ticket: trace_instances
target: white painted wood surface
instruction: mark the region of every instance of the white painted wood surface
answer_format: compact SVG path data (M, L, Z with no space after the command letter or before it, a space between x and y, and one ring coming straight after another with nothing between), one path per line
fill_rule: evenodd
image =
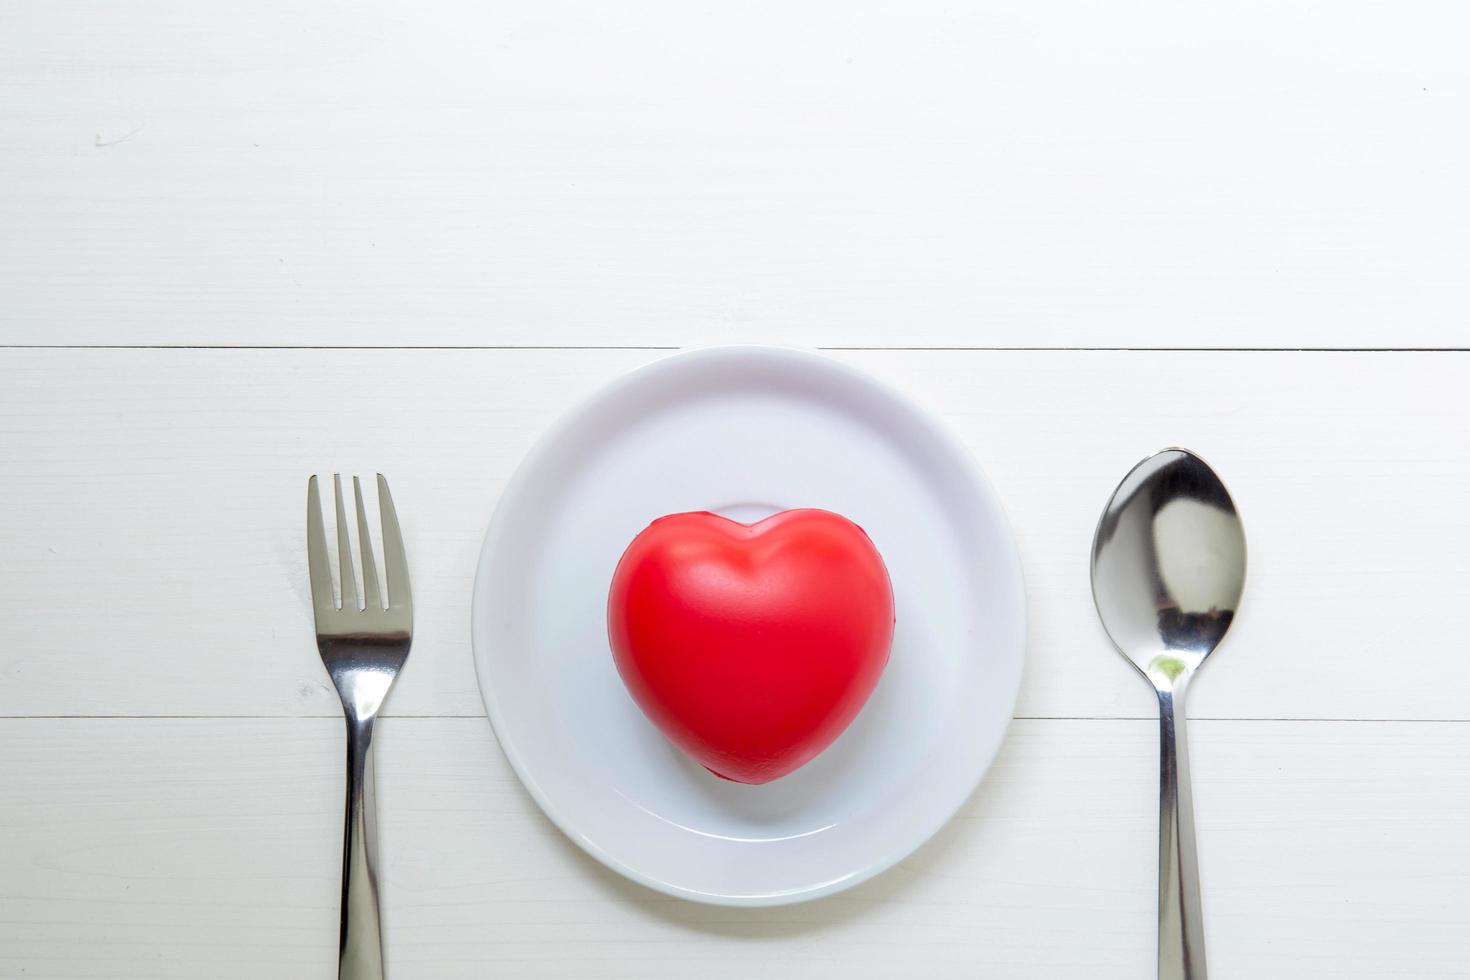
M558 412L618 372L661 355L646 351L217 351L5 350L0 412L7 428L0 477L16 494L7 510L6 583L0 609L12 632L0 659L0 714L335 715L339 706L316 662L301 650L310 618L302 525L308 473L385 471L413 538L419 616L413 662L388 706L393 714L481 714L468 648L468 601L481 538L500 490L527 447ZM1470 381L1470 353L864 351L839 355L908 391L950 423L993 479L1017 529L1033 608L1030 652L1019 712L1024 717L1148 717L1154 708L1148 688L1111 653L1091 606L1087 553L1100 507L1129 466L1154 449L1182 442L1204 454L1226 477L1249 529L1251 572L1245 610L1221 659L1191 693L1195 713L1204 717L1470 720L1470 658L1449 638L1470 634L1470 510L1470 415L1462 406Z
M382 866L390 977L586 980L669 978L840 980L895 977L1078 980L1136 980L1153 975L1156 728L1148 721L1018 720L991 776L952 823L900 867L839 897L778 910L711 908L672 900L627 883L586 857L545 821L517 783L482 719L392 718L381 729ZM315 980L333 975L337 890L340 725L329 719L50 720L0 721L6 761L0 879L0 974L7 977ZM1470 755L1470 726L1448 724L1214 721L1193 728L1197 806L1213 977L1352 980L1463 978L1470 951L1464 900L1470 855L1465 788L1444 779Z
M1213 976L1220 980L1470 978L1470 660L1460 648L1470 620L1469 352L1386 349L1470 347L1470 76L1464 8L1441 1L1168 5L869 3L474 4L461 0L213 4L0 3L0 977L290 980L333 975L341 773L338 711L311 644L301 526L305 476L340 469L389 473L408 534L419 607L415 651L380 732L383 871L391 978L1133 980L1151 975L1156 754L1152 699L1094 623L1085 555L1099 507L1129 464L1163 444L1189 444L1223 471L1248 523L1252 567L1242 618L1191 696L1195 780ZM540 430L589 389L669 348L733 340L825 346L925 402L971 447L1008 505L1024 553L1032 627L1019 716L995 769L957 819L900 867L844 895L788 910L727 910L678 903L619 880L561 839L512 776L483 717L468 651L468 599L480 538L499 491Z
M1009 507L1024 554L1033 627L1019 718L995 770L957 820L909 862L845 896L785 911L716 910L678 903L617 880L560 838L513 779L482 716L468 650L468 599L479 541L501 485L548 421L595 385L660 354L642 350L30 350L0 349L4 561L0 594L0 977L329 977L337 883L340 726L310 638L301 530L305 475L335 468L389 472L409 539L419 608L415 650L381 733L389 965L398 977L737 978L753 977L1119 978L1148 976L1152 939L1156 751L1151 697L1096 627L1087 590L1086 553L1097 511L1128 464L1160 444L1189 443L1225 473L1248 524L1252 565L1245 610L1193 694L1195 775L1213 967L1222 979L1470 976L1470 707L1467 660L1453 639L1467 631L1466 419L1459 402L1470 380L1470 352L847 351L837 354L927 402L976 453Z
M264 0L248 3L0 2L0 326L12 343L682 345L746 339L828 345L1357 347L1470 345L1470 126L1469 13L1446 0L1099 4L1073 0L956 5L942 0L720 3L680 0L611 5L575 0L489 4L460 0Z

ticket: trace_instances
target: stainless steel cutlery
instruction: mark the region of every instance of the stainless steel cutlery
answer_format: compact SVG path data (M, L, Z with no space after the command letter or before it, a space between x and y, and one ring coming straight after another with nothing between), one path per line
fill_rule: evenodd
M342 702L346 723L347 773L339 945L339 980L382 980L384 973L376 869L376 815L373 744L374 721L411 650L413 609L405 551L398 521L386 479L377 475L384 576L380 589L360 480L352 478L362 582L359 596L340 475L334 476L340 602L335 596L317 478L309 479L307 509L307 550L318 648Z
M1109 500L1096 531L1092 551L1092 587L1098 615L1117 649L1152 683L1158 698L1161 728L1158 954L1158 980L1206 980L1206 959L1185 730L1184 696L1197 670L1216 648L1230 626L1242 594L1246 567L1245 536L1233 502L1221 480L1201 458L1183 449L1167 449L1144 460L1128 473Z

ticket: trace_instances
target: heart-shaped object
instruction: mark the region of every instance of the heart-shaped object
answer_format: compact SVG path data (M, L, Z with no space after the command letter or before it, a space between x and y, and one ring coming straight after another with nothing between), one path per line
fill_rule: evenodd
M892 587L880 554L860 527L840 515L817 509L786 510L749 526L711 513L683 513L660 518L633 539L613 575L608 607L609 639L617 669L637 704L672 742L720 777L757 785L785 776L813 759L844 731L870 696L889 657L895 621Z

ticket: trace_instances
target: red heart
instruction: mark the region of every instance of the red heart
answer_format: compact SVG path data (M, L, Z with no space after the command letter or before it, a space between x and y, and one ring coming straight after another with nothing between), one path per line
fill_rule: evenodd
M786 510L749 526L711 513L683 513L657 519L631 542L614 572L608 606L609 638L616 666L635 701L670 740L718 776L744 783L761 784L791 773L818 755L847 727L868 699L887 661L894 629L894 602L888 573L878 552L861 527L836 514L816 509Z

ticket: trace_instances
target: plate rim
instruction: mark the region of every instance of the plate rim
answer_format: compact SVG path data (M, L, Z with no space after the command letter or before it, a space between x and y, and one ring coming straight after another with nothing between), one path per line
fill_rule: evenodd
M773 345L737 344L678 349L622 372L566 406L537 437L517 465L497 500L478 555L471 596L471 656L479 692L495 739L520 782L544 814L560 832L603 866L641 885L670 896L709 905L732 907L770 907L800 903L835 894L868 880L898 864L934 837L975 794L994 764L1013 721L1024 675L1029 633L1027 590L1019 547L1009 515L979 463L945 420L903 391L861 369L813 350ZM541 788L502 726L494 685L487 682L487 656L482 639L481 588L509 513L519 501L539 464L558 442L600 404L643 382L647 377L702 361L755 357L783 360L841 374L845 380L879 391L927 426L969 479L995 518L1017 591L1016 612L1020 635L1019 668L1005 699L1008 717L996 744L978 770L968 791L921 833L847 875L806 887L753 894L725 894L690 888L653 876L623 861L570 824Z

